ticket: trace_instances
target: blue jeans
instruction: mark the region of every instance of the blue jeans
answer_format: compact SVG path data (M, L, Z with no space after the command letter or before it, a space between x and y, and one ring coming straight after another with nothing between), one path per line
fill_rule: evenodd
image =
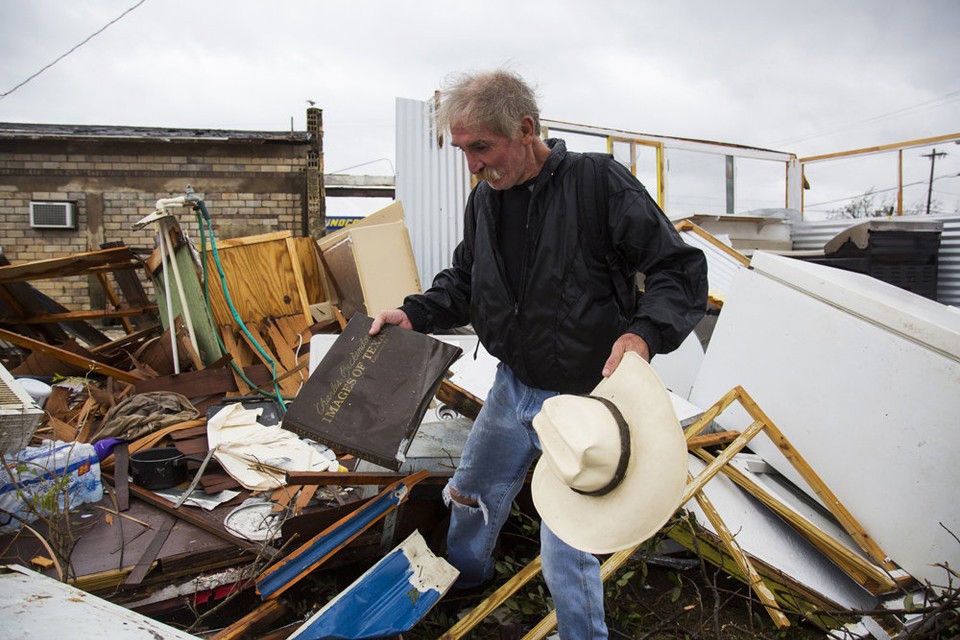
M512 503L522 487L529 468L540 454L539 442L531 422L545 400L557 393L529 387L517 380L507 366L500 364L491 390L468 436L459 465L444 495L451 508L451 522L447 537L448 559L460 572L456 587L467 588L479 585L494 577L494 562L492 556L499 533L509 514ZM554 535L545 524L541 522L541 557L543 574L557 611L559 634L563 640L607 638L603 604L603 587L599 571L599 562L595 556L572 548ZM463 498L477 502L479 506L468 506L452 500L449 491L451 487Z

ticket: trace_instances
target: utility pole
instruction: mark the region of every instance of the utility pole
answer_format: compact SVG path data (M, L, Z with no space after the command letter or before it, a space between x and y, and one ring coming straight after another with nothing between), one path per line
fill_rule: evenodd
M932 196L932 185L934 177L934 173L935 161L937 157L942 157L948 154L945 152L937 152L935 148L933 148L930 154L922 154L922 157L926 157L931 159L931 167L928 188L928 196L926 210L926 214L929 215L931 206Z

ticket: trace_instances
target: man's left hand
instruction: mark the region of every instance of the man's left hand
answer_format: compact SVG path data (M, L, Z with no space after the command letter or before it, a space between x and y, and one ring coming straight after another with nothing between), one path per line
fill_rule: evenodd
M631 351L636 353L649 362L650 358L649 349L647 344L643 338L636 334L631 333L627 333L620 336L614 344L611 350L611 354L604 365L602 373L603 377L608 377L612 374L619 364L625 352Z

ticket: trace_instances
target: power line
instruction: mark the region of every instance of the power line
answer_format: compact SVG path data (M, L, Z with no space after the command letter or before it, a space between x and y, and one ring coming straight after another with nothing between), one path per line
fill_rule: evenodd
M42 68L11 89L1 94L0 95L0 100L2 100L56 64L112 25L143 4L147 0L140 0L135 5L127 9L123 13L89 36L53 61Z
M814 207L851 200L869 195L893 191L896 191L902 187L894 187L879 189L871 189L863 193L855 195L817 203L805 204L804 208ZM926 180L921 180L903 184L903 188L914 186L927 184ZM960 176L960 174L944 174L933 177L934 181L944 178Z
M911 112L945 105L960 99L960 90L956 90L936 98L862 120L830 130L807 136L773 142L771 146L777 146L802 142L839 132L847 129L885 120L897 117Z

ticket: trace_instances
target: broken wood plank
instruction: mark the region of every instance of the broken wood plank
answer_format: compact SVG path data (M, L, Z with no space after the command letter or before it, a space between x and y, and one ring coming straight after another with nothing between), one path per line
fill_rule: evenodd
M131 269L113 271L113 277L127 306L135 308L147 308L151 304L141 281ZM157 311L147 312L132 319L137 331L158 323L159 319ZM118 246L126 246L121 242L101 243L100 249L112 248Z
M702 435L693 436L687 440L687 446L689 450L715 446L726 444L735 440L740 436L740 432L735 430L727 430L725 431Z
M147 548L138 560L134 568L127 577L124 583L126 585L139 585L153 567L157 556L161 548L167 539L172 529L176 522L176 517L166 513L159 527L155 532Z
M402 472L381 471L357 472L325 472L303 471L287 471L286 476L287 483L293 484L330 486L335 485L351 486L360 485L385 485L404 478L410 475ZM445 483L453 474L453 470L448 471L431 471L429 476L420 481L421 484L434 484Z
M68 442L76 441L77 435L77 429L72 425L67 423L55 416L48 414L47 419L47 426L52 429L56 439Z
M270 319L276 326L283 336L288 347L295 352L300 351L302 352L308 348L311 336L310 327L313 321L305 321L298 315L293 316L275 317Z
M120 370L90 358L86 358L62 349L37 341L4 329L0 328L0 338L21 347L34 351L39 351L66 363L81 367L86 370L118 379L122 381L134 383L144 379L142 375Z
M67 322L79 320L92 320L101 321L106 319L123 318L141 315L146 312L158 310L157 304L138 308L120 307L110 311L101 310L81 311L68 311L57 313L49 313L41 315L36 315L22 319L6 317L0 317L0 323L11 324L43 324Z
M139 381L135 382L135 393L141 393L152 391L169 391L179 393L187 397L200 397L228 392L237 390L235 381L231 372L226 369L207 368L200 371L190 371L178 374ZM266 367L258 364L243 369L245 376L256 384L269 385L272 379Z
M223 540L231 543L239 548L256 554L265 552L269 553L270 549L259 543L255 543L238 538L227 532L221 522L201 511L189 510L176 510L172 503L141 487L131 483L130 490L134 496L150 505L189 523ZM106 473L107 479L113 482L112 474Z
M483 401L461 387L447 379L441 381L436 397L444 403L452 408L465 417L474 421L483 405Z
M122 306L120 300L109 281L106 273L99 272L95 275L102 287L109 302L115 308ZM127 334L133 333L133 326L127 317L121 317L121 321Z
M61 257L34 261L15 265L0 266L0 283L4 284L32 280L59 278L71 276L93 274L141 267L142 263L129 247L123 246L103 250L79 253Z
M220 332L226 351L233 357L233 362L241 368L240 371L253 363L253 355L246 342L239 339L234 329L233 325L220 325ZM243 379L244 377L233 367L229 367L235 379L237 388L238 395L246 395L250 393L252 387Z
M41 292L27 282L0 283L0 309L4 316L26 319L34 316L66 312L68 309ZM82 321L72 321L64 324L24 325L18 324L12 327L22 334L26 330L31 331L30 337L37 337L50 344L60 344L67 340L66 331L92 345L96 345L109 342L109 338L89 324ZM10 265L9 260L0 253L0 268Z
M241 336L251 349L256 357L273 373L273 380L287 397L294 397L298 393L300 385L298 380L294 380L290 376L291 371L287 370L279 356L271 351L266 341L260 333L259 328L255 323L249 321L246 325L247 331L242 331Z
M94 432L94 424L95 420L93 414L101 405L93 397L88 397L81 407L77 423L79 427L77 437L78 442L88 443Z
M128 510L129 506L129 450L127 442L121 442L113 448L112 452L115 457L115 482L114 487L117 503L116 505L118 512L123 512Z
M293 509L293 515L296 516L301 515L304 510L317 492L318 486L319 485L314 484L310 485L303 485L301 488L299 493L296 498Z

